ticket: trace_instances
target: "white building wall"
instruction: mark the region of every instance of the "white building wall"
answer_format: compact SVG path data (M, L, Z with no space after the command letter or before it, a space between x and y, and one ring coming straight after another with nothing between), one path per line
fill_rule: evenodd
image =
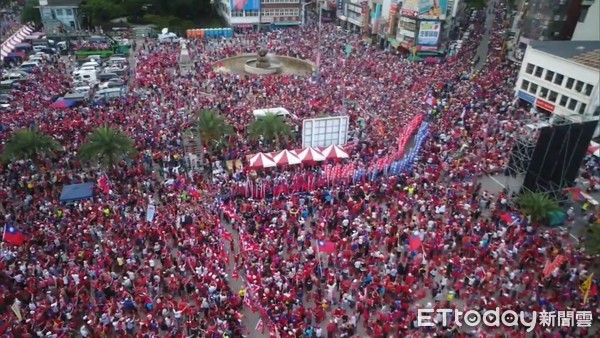
M553 113L563 116L567 116L575 121L579 115L593 116L594 112L600 103L600 71L569 60L563 59L529 47L528 48L523 59L515 89L516 95L522 98L524 93L535 98L531 103L535 106L545 106L544 101L554 106ZM582 91L577 90L578 83L582 83ZM541 68L541 76L536 76L539 72L537 67ZM567 87L572 83L571 90ZM600 134L600 128L595 134ZM562 80L559 79L562 74Z
M383 0L382 3L382 18L386 20L389 20L390 14L390 8L393 1L391 0ZM395 3L396 0L394 0Z
M589 8L584 22L578 22L574 33L571 40L576 41L587 41L600 40L600 0L593 0L592 4ZM588 3L591 0L587 0Z

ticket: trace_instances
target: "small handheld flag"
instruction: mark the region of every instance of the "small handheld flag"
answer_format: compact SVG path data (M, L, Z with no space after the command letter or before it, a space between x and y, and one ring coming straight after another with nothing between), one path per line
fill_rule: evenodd
M325 253L328 254L335 253L336 251L336 247L335 243L328 241L318 241L317 243L319 252Z
M24 234L12 225L8 225L4 227L3 240L5 242L13 245L18 246L22 245L25 240L25 238Z

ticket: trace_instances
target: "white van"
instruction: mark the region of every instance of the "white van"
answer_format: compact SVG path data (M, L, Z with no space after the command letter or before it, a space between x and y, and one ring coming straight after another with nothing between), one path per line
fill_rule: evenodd
M2 80L14 80L18 81L25 80L26 78L23 74L17 73L7 73L2 76Z
M253 110L252 113L255 118L265 117L268 113L275 114L284 118L287 119L291 118L292 119L296 119L296 116L292 114L286 109L282 107L277 107L279 108L275 108L261 109Z
M82 82L80 81L86 82L89 84L94 84L98 82L98 72L94 69L90 69L92 70L78 70L73 72L73 80L77 82Z
M110 100L114 99L119 98L126 95L127 91L127 87L121 87L119 88L108 88L97 91L95 95L94 96L94 101L99 101L103 99L106 100Z
M90 61L82 64L80 68L82 69L85 68L91 67L97 69L100 67L100 64L96 62L92 61Z

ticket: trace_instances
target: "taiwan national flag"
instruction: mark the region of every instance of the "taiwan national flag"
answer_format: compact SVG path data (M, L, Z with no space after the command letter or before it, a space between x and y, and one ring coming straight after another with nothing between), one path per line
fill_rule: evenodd
M418 250L422 245L422 241L420 237L420 235L418 231L415 231L411 236L409 239L409 251L413 252Z
M10 244L17 246L18 246L22 245L25 239L25 238L24 234L12 225L7 225L4 229L3 237L3 241Z
M521 222L521 218L518 214L510 213L505 213L500 216L501 220L505 222L509 225L518 224Z
M336 246L334 242L326 241L317 241L319 253L320 252L328 254L331 254L336 252Z

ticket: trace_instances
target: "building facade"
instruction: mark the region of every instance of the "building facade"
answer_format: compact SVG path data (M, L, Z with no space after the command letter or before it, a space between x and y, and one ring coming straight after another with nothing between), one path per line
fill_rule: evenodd
M572 40L579 41L596 41L600 40L600 0L587 0L583 1L578 23L573 34Z
M302 7L301 0L221 0L221 3L218 7L220 14L228 21L229 25L235 29L257 29L260 27L266 27L290 25L300 25L302 22Z
M516 97L531 104L539 111L548 115L557 114L576 121L578 116L582 115L587 116L600 117L600 41L531 41L524 56L515 89ZM600 134L598 129L596 135Z
M452 13L455 5L454 1L451 8L447 0L405 0L400 7L395 40L391 45L396 45L400 48L414 53L423 52L436 52L440 50L440 45L442 41L442 31L447 19L449 20L451 16L448 12Z
M79 7L82 1L80 0L39 0L39 7L42 23L47 33L52 34L58 34L62 32L77 31L81 31L80 14Z
M519 12L515 19L518 21L514 25L517 29L515 45L519 45L521 49L525 48L529 41L568 40L572 38L582 7L582 0L522 0Z

